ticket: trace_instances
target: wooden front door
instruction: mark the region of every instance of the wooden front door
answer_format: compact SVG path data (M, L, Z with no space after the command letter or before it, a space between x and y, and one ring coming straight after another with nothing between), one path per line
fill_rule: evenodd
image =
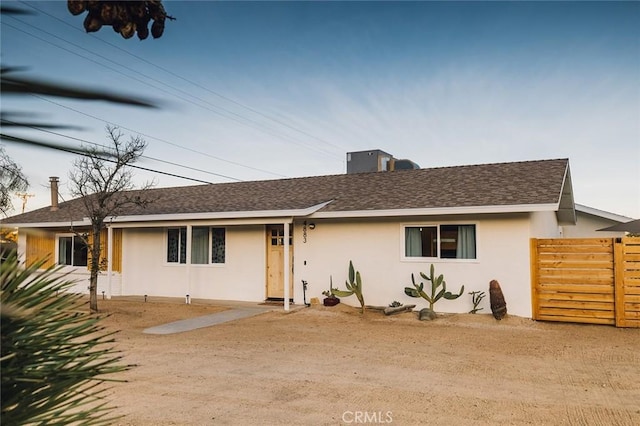
M268 225L266 229L267 247L267 298L272 299L284 299L284 225ZM292 232L289 233L289 263L290 267L289 282L290 287L289 298L293 300L293 255Z

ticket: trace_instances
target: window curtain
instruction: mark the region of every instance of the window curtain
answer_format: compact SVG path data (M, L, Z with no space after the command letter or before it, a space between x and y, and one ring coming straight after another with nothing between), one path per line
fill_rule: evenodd
M191 259L191 264L208 264L208 240L209 228L205 227L194 227L192 230Z
M63 265L71 265L72 241L72 237L60 237L59 239L58 262L58 264Z
M422 257L422 240L420 228L414 227L406 227L405 230L405 257Z
M212 263L225 263L225 228L212 228Z
M178 254L179 248L180 234L178 229L167 229L167 262L173 262L177 263L179 261Z
M456 258L463 259L475 259L476 257L475 227L475 225L462 225L458 227L458 233L456 253Z

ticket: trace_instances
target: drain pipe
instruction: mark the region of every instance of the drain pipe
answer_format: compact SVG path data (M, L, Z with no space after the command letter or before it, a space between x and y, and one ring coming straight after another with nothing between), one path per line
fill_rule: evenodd
M303 288L303 299L305 306L309 307L310 305L310 303L307 303L306 300L306 291L308 286L308 282L306 280L302 280Z

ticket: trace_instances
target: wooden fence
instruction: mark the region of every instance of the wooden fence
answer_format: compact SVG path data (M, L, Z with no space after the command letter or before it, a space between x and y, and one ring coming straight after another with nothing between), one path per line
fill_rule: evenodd
M640 327L640 237L626 237L621 239L605 238L579 239L531 239L532 306L533 319L540 320L614 325L618 327Z

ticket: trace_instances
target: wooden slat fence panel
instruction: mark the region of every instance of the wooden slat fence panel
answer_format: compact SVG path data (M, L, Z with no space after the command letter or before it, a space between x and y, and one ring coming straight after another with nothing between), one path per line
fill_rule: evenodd
M533 318L538 320L615 325L614 242L612 238L594 238L592 239L543 239L533 240L531 245L532 257L532 276Z
M633 327L640 328L640 237L624 237L616 248L616 326L621 327Z
M626 237L619 239L606 238L582 239L532 239L531 247L532 301L534 319L552 321L616 325L618 327L633 327L640 328L640 237Z

